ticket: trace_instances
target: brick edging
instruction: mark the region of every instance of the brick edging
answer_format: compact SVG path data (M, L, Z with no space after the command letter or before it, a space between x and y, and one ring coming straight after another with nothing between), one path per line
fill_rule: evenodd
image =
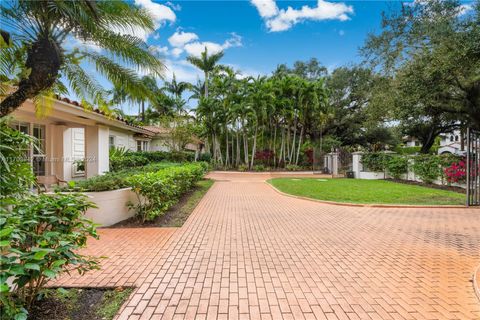
M476 295L480 303L480 264L479 264L473 274L472 281L473 279L473 288Z
M294 198L316 202L326 204L339 206L358 207L362 207L395 208L428 208L433 209L437 208L439 209L454 208L458 209L461 208L466 209L470 209L463 205L407 205L385 204L367 204L349 203L330 201L326 200L322 200L301 196L294 195L283 192L278 189L271 184L267 181L264 182L270 186L273 190L282 195Z

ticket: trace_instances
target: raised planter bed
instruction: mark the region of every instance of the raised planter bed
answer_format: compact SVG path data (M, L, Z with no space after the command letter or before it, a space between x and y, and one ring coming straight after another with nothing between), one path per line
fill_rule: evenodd
M135 204L139 203L137 197L130 187L116 190L97 192L84 192L84 194L88 196L90 201L94 202L98 208L91 208L87 210L85 216L93 221L103 227L110 226L119 222L130 218L135 215L135 211L128 208L127 204L129 201Z

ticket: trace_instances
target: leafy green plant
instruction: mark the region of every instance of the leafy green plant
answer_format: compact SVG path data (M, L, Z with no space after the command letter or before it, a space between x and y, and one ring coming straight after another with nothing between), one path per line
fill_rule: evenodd
M0 198L4 197L8 195L24 193L27 188L34 182L34 176L30 165L29 160L26 156L25 151L35 142L33 137L30 136L9 127L8 124L11 119L7 117L0 119Z
M386 162L386 169L389 174L394 178L396 179L400 179L400 177L408 172L408 158L404 156L390 156Z
M248 166L242 164L238 166L238 171L244 172L248 171Z
M300 171L302 168L300 166L292 164L289 164L285 166L285 169L288 171Z
M413 169L415 174L425 183L430 184L435 180L441 178L443 174L442 166L442 160L440 156L434 155L430 155L426 154L424 155L419 155L414 158Z
M392 155L381 152L373 152L369 153L366 153L362 155L361 161L363 165L365 171L378 172L382 172L386 170L387 164Z
M1 258L0 297L0 312L8 317L16 319L26 319L27 311L44 287L48 279L53 279L63 272L76 270L82 274L87 271L98 267L98 259L78 254L78 249L85 246L88 236L97 237L94 224L83 217L86 210L93 206L86 197L79 194L60 194L26 194L20 201L15 198L4 199L0 208L0 245L2 254Z
M167 211L170 207L176 203L181 195L192 188L195 183L201 179L206 171L204 165L196 163L194 164L187 164L182 166L169 168L168 170L162 170L155 172L148 172L134 175L127 178L126 180L136 194L138 200L138 204L129 204L129 206L137 211L137 215L143 222L152 220Z
M254 171L259 172L265 171L265 166L263 165L255 165L253 168Z

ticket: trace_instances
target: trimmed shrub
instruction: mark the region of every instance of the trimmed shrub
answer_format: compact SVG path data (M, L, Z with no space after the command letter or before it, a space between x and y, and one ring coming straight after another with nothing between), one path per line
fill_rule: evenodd
M181 152L176 151L168 152L161 151L149 152L134 152L128 151L123 153L118 152L116 153L110 153L110 169L112 172L130 168L144 166L150 163L160 162L164 161L173 162L193 162L195 159L195 155L193 152L179 151Z
M177 202L181 195L192 188L196 182L201 179L206 171L204 165L195 163L166 169L155 172L150 172L138 174L131 176L126 179L128 184L132 186L132 189L137 195L139 203L135 205L130 204L130 207L136 210L138 216L143 222L150 221L163 214L172 206Z

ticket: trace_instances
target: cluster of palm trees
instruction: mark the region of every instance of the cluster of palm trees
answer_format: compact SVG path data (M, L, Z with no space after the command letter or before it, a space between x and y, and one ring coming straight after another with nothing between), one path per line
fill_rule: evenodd
M230 67L217 64L224 53L219 53L209 56L206 49L200 58L189 57L190 62L205 72L205 81L198 100L198 106L195 110L196 119L202 126L206 147L216 165L228 168L242 165L251 169L256 162L256 157L258 153L268 154L268 165L275 167L289 165L299 165L303 154L302 148L307 140L309 145L314 139L320 141L325 121L330 113L324 79L308 80L292 74L277 74L273 76L244 77Z

